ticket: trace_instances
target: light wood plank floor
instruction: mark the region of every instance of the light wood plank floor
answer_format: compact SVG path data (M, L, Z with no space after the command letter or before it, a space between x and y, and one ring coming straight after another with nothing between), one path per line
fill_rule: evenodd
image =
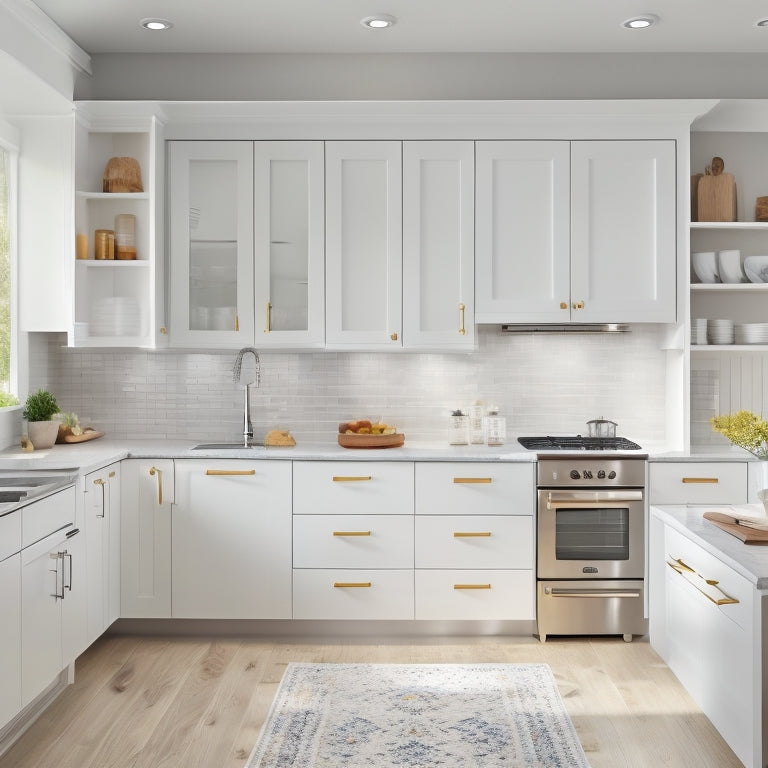
M177 638L114 636L105 636L81 656L76 665L76 680L1 759L1 768L243 768L288 661L422 663L493 663L544 662L551 666L592 768L738 768L742 765L644 638L628 644L617 638L583 639L553 638L543 645L533 638L440 638L372 641L284 640L241 638Z

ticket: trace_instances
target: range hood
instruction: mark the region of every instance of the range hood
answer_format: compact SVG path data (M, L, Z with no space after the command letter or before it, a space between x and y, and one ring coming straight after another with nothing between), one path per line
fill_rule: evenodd
M501 324L501 332L510 334L521 333L577 334L614 333L622 333L629 332L629 326L624 324L604 323L570 323L566 324Z

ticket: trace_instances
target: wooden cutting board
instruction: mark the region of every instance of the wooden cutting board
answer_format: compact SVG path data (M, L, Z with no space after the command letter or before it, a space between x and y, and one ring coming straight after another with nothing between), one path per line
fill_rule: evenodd
M698 180L697 187L697 220L703 222L732 222L736 220L736 188L734 175L729 173L723 173L717 176L705 175Z
M739 523L738 518L733 516L722 513L709 511L704 513L703 517L711 522L718 527L741 540L746 544L757 544L768 545L768 530L756 529Z

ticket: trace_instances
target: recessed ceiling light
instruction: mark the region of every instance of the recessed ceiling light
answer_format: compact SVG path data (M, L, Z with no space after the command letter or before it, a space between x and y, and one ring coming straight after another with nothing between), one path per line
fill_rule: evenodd
M755 26L762 28L768 28L768 18L764 18L757 21L756 20Z
M629 29L643 29L651 27L660 20L657 16L650 14L645 14L645 15L629 18L622 23L622 26Z
M143 28L154 31L158 31L170 29L174 26L172 22L166 19L154 18L145 18L140 21L140 24Z
M382 14L377 14L377 15L364 18L360 23L364 26L371 29L384 29L392 26L398 21L394 16Z

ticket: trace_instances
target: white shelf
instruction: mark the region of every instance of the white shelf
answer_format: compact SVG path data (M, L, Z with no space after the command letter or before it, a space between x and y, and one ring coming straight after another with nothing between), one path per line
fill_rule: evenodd
M763 353L768 352L768 345L764 344L759 344L739 345L733 344L709 345L700 345L692 344L690 348L692 353L701 352L756 352Z
M99 268L118 267L122 269L127 268L144 268L149 267L150 263L148 259L133 259L129 260L125 259L76 259L77 268Z
M738 293L747 292L754 292L759 293L768 291L768 283L691 283L690 288L692 292L734 292Z
M147 192L125 193L121 193L117 192L113 193L80 191L76 191L76 197L87 200L149 200L149 195Z
M697 229L720 230L736 230L740 231L747 230L764 230L768 231L768 222L690 222L690 229Z

